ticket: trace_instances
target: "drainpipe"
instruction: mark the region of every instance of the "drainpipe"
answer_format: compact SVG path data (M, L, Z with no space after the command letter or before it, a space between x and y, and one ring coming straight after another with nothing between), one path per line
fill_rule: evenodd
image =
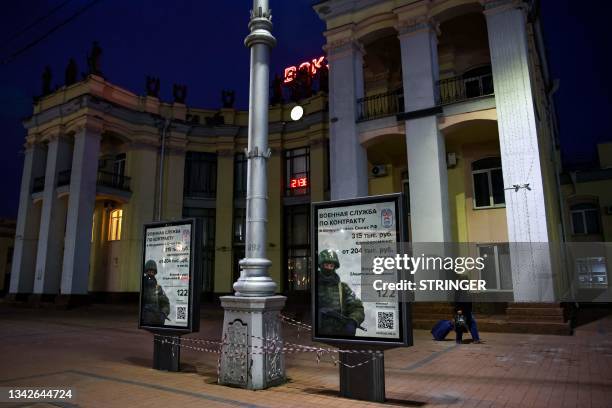
M160 164L158 186L158 198L157 213L155 217L156 221L161 221L162 212L163 190L164 167L165 157L165 143L166 135L171 123L171 119L166 118L164 124L162 128L161 137Z

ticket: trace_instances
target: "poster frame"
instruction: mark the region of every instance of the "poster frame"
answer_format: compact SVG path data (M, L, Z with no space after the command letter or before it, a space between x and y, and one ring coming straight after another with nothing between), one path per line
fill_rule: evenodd
M322 209L360 205L393 201L395 206L396 243L407 242L408 234L406 219L405 197L403 193L394 193L381 195L317 202L311 203L311 305L312 327L312 341L334 344L361 345L382 347L387 348L412 346L412 333L411 310L409 303L398 300L399 312L398 318L400 334L399 339L389 339L370 337L347 337L319 335L318 331L317 294L317 285L318 255L317 251L318 245L318 227L317 210Z
M201 275L201 264L200 257L195 255L201 246L201 224L199 220L195 218L186 218L180 220L155 222L143 224L142 235L143 238L141 252L141 259L139 271L139 297L138 328L147 330L154 333L177 334L177 335L191 333L199 331L200 315ZM145 257L146 253L146 234L148 229L154 228L191 225L190 248L189 289L188 302L188 307L189 315L187 327L173 326L151 325L146 325L142 323L143 298L142 294L143 278L143 269L146 261Z

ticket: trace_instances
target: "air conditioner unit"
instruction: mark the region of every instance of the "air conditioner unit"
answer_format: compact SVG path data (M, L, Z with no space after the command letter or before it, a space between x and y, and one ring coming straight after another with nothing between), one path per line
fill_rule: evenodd
M374 165L370 171L370 175L373 177L377 177L386 176L387 174L386 165Z

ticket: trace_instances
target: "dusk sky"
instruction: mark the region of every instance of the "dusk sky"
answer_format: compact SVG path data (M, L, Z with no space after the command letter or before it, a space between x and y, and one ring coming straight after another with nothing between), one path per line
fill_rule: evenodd
M2 142L0 153L0 170L3 182L0 217L16 218L23 158L22 149L26 132L20 121L32 113L32 98L40 93L42 69L49 64L53 73L53 84L63 85L65 68L70 57L75 58L80 72L86 72L86 55L95 39L103 47L102 70L107 80L139 94L144 94L145 75L152 75L160 77L162 100L171 101L172 83L188 85L187 105L217 109L220 105L221 89L234 89L236 93L236 108L247 109L250 54L243 44L252 2L248 0L214 1L71 0L64 4L67 0L33 0L5 3L0 18L0 123ZM608 18L611 7L608 1L593 2L597 7L587 7L576 1L542 0L542 17L552 77L560 79L560 87L556 97L564 159L571 166L595 160L595 143L612 139L607 123L612 107L610 79L604 73L608 65L609 51ZM281 73L284 67L322 55L324 25L312 8L313 0L271 0L274 26L273 32L279 42L271 55L271 73ZM96 4L28 50L11 60L10 55L32 42L91 2ZM63 6L49 17L15 38L14 36L59 5Z

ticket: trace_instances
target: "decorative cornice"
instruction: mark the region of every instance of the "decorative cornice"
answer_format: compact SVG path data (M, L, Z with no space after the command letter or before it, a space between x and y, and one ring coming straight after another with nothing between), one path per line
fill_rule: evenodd
M234 157L236 153L234 149L232 148L221 148L217 149L217 155L220 157Z
M526 9L527 7L524 1L520 0L479 0L484 9L484 14L495 14L503 11L515 9Z
M90 133L96 134L100 137L105 129L104 119L100 117L92 116L85 116L84 118L80 118L77 122L68 126L67 131L75 131L75 137L81 134Z
M364 46L358 41L351 36L344 38L340 39L329 42L323 46L323 50L326 52L328 61L332 61L333 59L341 57L347 54L351 51L354 51L361 54L364 57L366 53Z
M178 155L185 155L187 150L187 146L183 146L167 146L166 149L167 154Z
M314 137L310 138L309 143L309 147L314 148L312 147L317 147L323 145L327 145L327 138L326 138L323 136L316 136L318 137Z
M42 148L43 146L40 139L41 139L41 135L38 133L37 133L26 136L26 140L24 144L24 149L27 150L31 149L35 147L39 147Z
M395 27L398 33L398 37L407 36L415 34L419 32L426 31L431 31L435 32L439 37L440 33L440 23L433 18L428 16L420 16L413 18L402 20L397 23Z
M135 140L137 141L130 142L128 145L129 150L144 150L157 151L159 145L158 141L153 141Z
M40 133L38 137L39 141L47 141L50 143L56 141L60 139L68 139L64 126L55 126L52 128L47 129Z

